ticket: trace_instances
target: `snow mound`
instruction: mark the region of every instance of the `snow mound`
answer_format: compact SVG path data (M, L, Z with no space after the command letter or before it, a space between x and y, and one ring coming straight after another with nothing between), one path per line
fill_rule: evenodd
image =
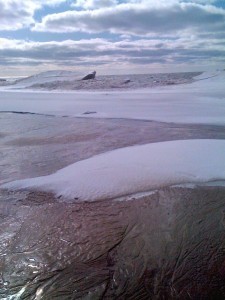
M185 83L189 83L193 81L193 76L200 73L191 73L193 72L185 73L178 73L144 74L137 74L129 75L128 79L127 75L99 75L97 72L97 77L93 80L89 80L85 81L81 80L86 74L82 74L77 72L65 71L49 71L18 80L7 84L7 89L27 89L52 91L53 90L63 90L67 91L78 90L124 90L131 89L150 88L160 86L168 86L180 84Z
M148 191L162 187L176 184L189 183L199 183L212 181L225 180L225 141L221 140L182 140L178 141L163 142L138 146L129 147L116 150L81 161L62 169L51 175L11 182L1 186L1 188L14 189L29 189L42 190L48 192L52 192L57 196L62 196L69 199L88 200L88 201L118 197Z
M224 70L216 70L218 71L204 72L203 73L199 75L194 77L195 80L204 80L209 79L223 75L222 76L225 74Z
M39 85L43 84L56 82L71 81L77 80L80 78L80 74L78 72L66 71L47 71L32 76L21 79L18 80L14 83L13 88L26 88L30 87L34 85Z

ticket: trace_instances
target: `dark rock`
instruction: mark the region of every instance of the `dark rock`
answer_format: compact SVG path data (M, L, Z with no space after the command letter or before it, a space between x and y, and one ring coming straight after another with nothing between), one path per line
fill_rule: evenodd
M95 71L92 73L87 75L83 78L81 79L83 80L87 80L94 79L96 75L96 71Z
M124 80L123 84L126 84L131 82L131 80L129 79L125 81Z
M84 112L83 115L92 114L98 113L94 111L86 111L88 112Z

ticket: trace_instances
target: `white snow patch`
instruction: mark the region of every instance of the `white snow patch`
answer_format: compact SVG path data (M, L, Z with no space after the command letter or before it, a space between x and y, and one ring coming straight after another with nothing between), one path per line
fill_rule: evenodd
M44 72L34 75L17 80L13 83L14 84L7 87L9 88L16 89L27 88L33 85L48 83L55 82L72 81L80 79L81 75L77 72L68 71L64 71L58 70L60 71L48 71Z
M2 185L1 188L16 189L32 189L55 193L56 196L62 196L66 198L92 201L98 199L114 198L141 192L148 191L162 187L177 184L206 182L220 180L225 180L225 140L184 140L178 141L163 142L119 149L78 162L71 165L58 171L52 175L16 181Z
M221 75L222 72L223 74L223 70L215 70L217 71L213 71L203 72L203 73L199 75L194 77L195 80L204 80L219 76Z

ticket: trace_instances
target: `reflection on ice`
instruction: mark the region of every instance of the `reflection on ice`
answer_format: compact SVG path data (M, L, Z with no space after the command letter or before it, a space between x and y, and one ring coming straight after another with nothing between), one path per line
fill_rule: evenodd
M52 195L42 194L36 194L36 200L40 199L40 204L35 203L27 198L22 202L12 202L7 217L12 220L18 212L20 216L15 235L11 240L10 247L5 247L4 251L8 255L0 258L1 271L5 281L9 282L8 287L4 289L0 288L0 299L15 299L10 297L19 293L21 299L61 299L65 300L72 297L76 299L103 299L219 299L223 299L225 294L224 287L225 274L224 270L225 236L224 214L225 208L225 188L211 187L199 187L194 189L184 188L170 188L162 189L154 194L127 201L102 201L82 203L57 203L56 199L50 201ZM33 273L33 268L25 264L31 257L40 268L38 273ZM1 222L1 229L6 230L5 224ZM42 196L45 200L45 204L41 201ZM21 290L21 286L27 288Z

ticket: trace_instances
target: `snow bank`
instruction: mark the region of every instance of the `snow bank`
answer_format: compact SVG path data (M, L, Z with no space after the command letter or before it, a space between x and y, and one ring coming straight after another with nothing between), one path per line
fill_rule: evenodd
M218 76L202 80L197 81L191 84L177 85L151 89L146 89L130 91L125 91L89 92L85 91L73 92L36 92L32 91L28 92L0 91L0 111L29 112L34 113L49 114L61 116L66 116L104 118L120 118L148 120L167 122L225 125L225 71L218 73ZM92 112L90 115L86 112Z
M55 82L72 81L76 80L80 78L80 74L78 72L66 71L47 71L35 75L20 79L15 81L13 85L9 87L10 89L10 87L14 89L19 88L27 88L34 85L38 85Z
M6 89L21 89L26 88L38 90L99 90L122 90L142 88L184 83L192 80L193 76L198 73L175 73L153 74L137 74L129 75L129 79L126 75L112 75L102 76L97 74L96 80L89 80L85 81L81 80L86 74L82 74L77 72L65 71L49 71L38 74L12 82L11 84L8 82Z
M170 185L186 183L195 183L220 180L225 180L225 141L221 140L184 140L182 141L176 141L164 142L124 148L116 150L81 161L71 165L58 171L52 175L17 181L5 184L1 186L2 188L15 189L36 189L54 193L58 196L62 196L69 199L89 200L113 198L151 190Z
M203 72L203 73L199 75L194 77L195 80L204 80L219 76L222 74L223 74L224 71L222 70L215 70L217 71L213 71Z

